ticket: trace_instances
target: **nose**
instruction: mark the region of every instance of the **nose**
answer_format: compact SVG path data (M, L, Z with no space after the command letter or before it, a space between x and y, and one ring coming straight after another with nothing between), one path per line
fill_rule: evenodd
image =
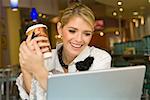
M76 41L78 42L82 42L82 34L78 33L76 36Z

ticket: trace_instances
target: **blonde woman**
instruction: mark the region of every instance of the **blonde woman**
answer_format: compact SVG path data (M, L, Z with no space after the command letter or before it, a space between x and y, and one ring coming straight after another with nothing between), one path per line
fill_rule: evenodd
M45 66L42 52L46 51L39 49L43 46L49 46L48 39L44 37L40 36L41 37L35 37L35 38L31 40L31 35L28 36L27 40L22 43L20 47L20 52L19 57L22 73L18 78L17 80L17 84L20 92L20 95L22 99L33 100L46 100L46 98L47 82L49 73L55 74L62 73L69 73L83 71L87 71L105 69L109 69L111 65L111 56L105 51L94 47L90 47L88 46L91 40L94 30L95 17L91 9L84 5L79 3L76 3L72 5L65 9L61 15L60 20L57 24L57 30L62 39L62 43L58 44L56 48L51 50L51 54L52 54L48 61L49 66ZM40 40L46 41L48 42L42 44L38 42ZM31 49L31 45L32 43L32 47Z

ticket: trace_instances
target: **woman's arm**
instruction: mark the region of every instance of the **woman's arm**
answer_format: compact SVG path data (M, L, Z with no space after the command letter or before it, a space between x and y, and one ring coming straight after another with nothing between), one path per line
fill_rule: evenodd
M39 47L38 43L35 41L33 41L33 45L34 51L30 49L30 44L27 42L23 42L20 47L20 52L19 57L21 58L19 58L22 70L23 70L23 80L24 80L27 91L29 92L29 91L31 87L31 84L32 74L36 80L38 80L41 86L44 90L47 90L47 86L48 72L46 68L44 66L44 62L43 53L42 53L40 48ZM26 81L27 80L29 81Z
M21 71L22 71L23 76L23 80L24 88L29 95L31 87L32 75L26 71L22 69Z
M47 84L48 76L48 72L46 68L44 67L39 68L41 69L35 70L33 71L33 75L35 78L40 84L42 88L46 91L47 89Z
M37 65L41 65L39 67L34 69L33 72L33 74L35 77L39 82L42 88L46 91L47 90L47 86L48 74L48 70L47 70L45 66L44 68L44 61L45 60L41 59L41 63ZM33 45L35 49L35 53L40 57L38 58L41 58L41 54L43 59L43 55L40 48L39 47L36 41L35 42L34 40Z
M26 45L26 43L24 42L22 42L19 49L20 53L19 54L19 61L21 68L22 75L23 81L22 79L23 83L23 87L29 95L31 87L31 83L32 79L32 74L29 72L27 71L29 70L25 69L29 67L25 66L24 61L25 63L25 55L26 53L24 49Z

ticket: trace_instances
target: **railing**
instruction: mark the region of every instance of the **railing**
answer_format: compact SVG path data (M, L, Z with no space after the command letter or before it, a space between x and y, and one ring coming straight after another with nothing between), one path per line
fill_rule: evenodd
M10 100L10 95L12 95L14 91L14 83L20 72L20 66L18 65L8 65L4 67L0 67L0 100Z

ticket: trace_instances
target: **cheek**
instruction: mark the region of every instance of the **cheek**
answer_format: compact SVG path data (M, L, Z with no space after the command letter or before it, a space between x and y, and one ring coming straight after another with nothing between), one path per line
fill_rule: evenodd
M92 38L92 36L88 37L84 37L84 40L86 44L89 44Z
M67 40L71 38L71 36L68 31L63 31L62 35L63 39L63 40Z

